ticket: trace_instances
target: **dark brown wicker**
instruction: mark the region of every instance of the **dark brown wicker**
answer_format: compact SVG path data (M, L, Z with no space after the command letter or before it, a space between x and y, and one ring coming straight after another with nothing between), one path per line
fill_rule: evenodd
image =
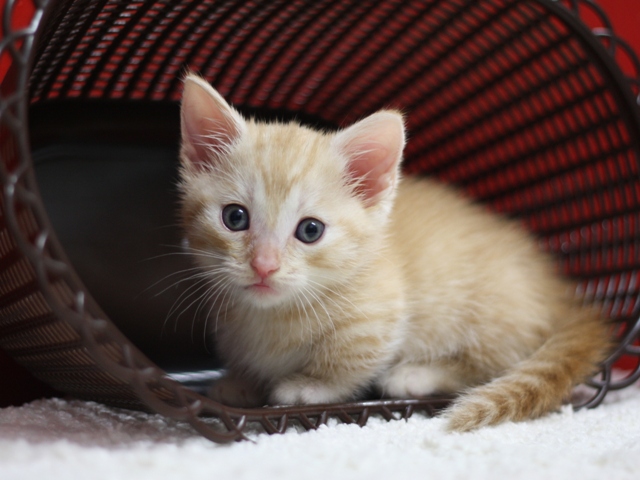
M109 229L122 217L133 217L123 230L142 237L132 195L114 216L103 216L122 197L118 191L99 199L109 205L93 214L95 196L76 217L77 199L64 204L65 196L79 186L89 184L87 196L110 179L94 170L81 169L86 155L97 165L119 158L153 157L156 146L174 153L178 141L177 114L181 74L187 66L202 73L239 109L258 116L293 118L327 128L345 125L379 108L392 106L407 112L410 140L406 150L406 171L431 174L458 185L494 209L522 220L540 239L541 246L557 256L560 269L577 280L584 302L599 301L614 326L620 344L591 383L592 394L581 406L595 407L609 390L623 388L640 377L638 337L640 330L640 118L637 101L640 90L640 66L634 54L614 33L604 13L591 0L324 0L222 1L34 0L35 12L27 29L10 28L15 0L6 1L0 52L13 62L0 87L0 347L40 379L64 393L123 407L148 409L189 423L206 437L219 442L240 439L247 425L256 424L268 432L283 432L292 422L313 429L331 419L363 425L372 413L391 418L408 417L417 409L433 416L448 400L441 398L406 401L372 401L343 405L246 410L224 407L173 380L132 343L155 304L129 308L126 277L112 279L76 253L87 246L67 238L65 222L85 227L111 242L100 251L117 253L108 264L134 249ZM630 358L631 372L622 379L612 379L612 366L622 357ZM71 162L63 181L48 168ZM132 171L125 168L115 184L126 184Z

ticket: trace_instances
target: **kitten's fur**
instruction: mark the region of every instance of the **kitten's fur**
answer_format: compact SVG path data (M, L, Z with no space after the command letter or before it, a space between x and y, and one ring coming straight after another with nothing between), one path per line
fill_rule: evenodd
M212 387L213 398L240 406L337 402L353 399L372 384L388 397L410 397L453 392L463 393L447 412L451 429L466 430L489 424L536 417L558 407L574 385L594 373L594 366L603 359L608 346L608 330L597 314L574 304L569 286L557 277L549 259L537 251L534 241L518 226L471 203L450 188L425 179L398 177L405 137L403 120L399 112L381 111L337 133L320 133L296 124L269 124L243 119L211 86L191 73L185 79L181 115L183 138L181 157L182 219L193 256L209 279L210 325L217 335L217 349L228 364L229 376ZM235 203L249 211L249 229L233 232L223 224L222 209ZM324 233L316 243L305 244L294 236L300 220L314 218L325 224Z

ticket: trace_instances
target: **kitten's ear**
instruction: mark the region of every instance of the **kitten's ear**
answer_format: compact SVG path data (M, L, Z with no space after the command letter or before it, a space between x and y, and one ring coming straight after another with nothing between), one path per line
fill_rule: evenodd
M182 158L185 166L200 170L215 162L245 131L245 121L237 111L233 109L211 85L199 76L190 73L185 77L181 108Z
M375 205L394 189L398 179L398 168L400 163L405 142L405 132L403 118L399 112L383 110L371 115L340 132L333 138L333 145L342 154L346 156L348 164L347 169L349 175L356 185L356 190L363 198L366 206Z

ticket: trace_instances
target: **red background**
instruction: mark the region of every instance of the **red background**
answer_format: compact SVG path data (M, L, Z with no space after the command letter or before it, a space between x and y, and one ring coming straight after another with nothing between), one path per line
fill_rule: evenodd
M628 42L637 53L640 53L640 6L638 0L595 0L603 8L610 20L616 33L619 37ZM14 26L23 26L28 23L33 11L33 5L32 0L16 0L15 5L13 22ZM0 79L2 79L11 61L6 54L0 60ZM0 23L2 20L5 0L0 0Z
M44 395L51 395L53 392L32 378L28 372L20 367L11 359L0 351L0 378L2 378L2 385L0 389L0 407L12 404L16 405ZM628 42L635 52L640 53L640 5L638 0L597 0L598 4L603 8L610 20L615 31L619 37ZM28 26L33 10L32 0L16 0L12 17L13 29ZM5 73L10 66L11 60L9 55L5 52L0 58L0 79L4 78ZM4 13L5 0L0 0L0 26ZM586 14L583 18L587 18Z
M598 5L602 7L606 13L619 37L626 41L632 46L636 53L640 53L640 3L636 0L597 0Z

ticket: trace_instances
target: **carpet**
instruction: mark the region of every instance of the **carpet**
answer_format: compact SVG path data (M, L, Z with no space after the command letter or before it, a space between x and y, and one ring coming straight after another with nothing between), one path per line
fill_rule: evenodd
M464 434L445 432L443 419L415 415L407 421L386 421L373 417L367 426L331 424L310 432L291 430L282 435L270 435L253 432L249 434L252 440L228 445L214 444L201 437L187 425L156 415L111 408L92 402L57 399L40 400L18 407L0 409L0 480L32 480L48 478L70 480L137 479L276 479L280 480L323 479L466 479L632 479L640 479L640 386L635 385L621 391L610 393L599 408L575 412L569 407L538 420L519 423L509 423Z

